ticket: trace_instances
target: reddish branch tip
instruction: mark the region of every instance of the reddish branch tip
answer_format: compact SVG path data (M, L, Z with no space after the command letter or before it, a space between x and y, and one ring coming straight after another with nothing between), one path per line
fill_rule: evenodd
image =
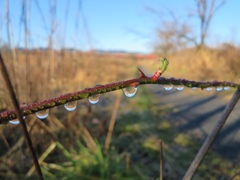
M159 68L158 71L154 72L156 73L150 78L153 79L155 81L157 81L162 74L161 70Z

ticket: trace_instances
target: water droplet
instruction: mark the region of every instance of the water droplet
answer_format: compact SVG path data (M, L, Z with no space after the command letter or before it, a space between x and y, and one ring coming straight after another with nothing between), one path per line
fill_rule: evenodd
M231 89L229 88L231 87L225 87L222 89L227 90Z
M16 125L20 124L20 121L17 119L15 119L8 122L11 124ZM23 121L25 118L25 116L23 116Z
M64 108L69 111L74 111L76 109L77 105L77 101L72 101L67 103L64 105Z
M205 89L209 92L212 91L213 88L212 87L208 87Z
M46 110L39 111L34 114L40 119L44 119L47 118L47 117L49 113L49 109L44 109Z
M88 98L88 99L91 104L95 104L99 102L100 94L96 94L91 96Z
M14 120L9 121L10 124L17 125L20 123L19 120L16 119Z
M165 85L163 85L164 89L168 91L173 89L173 86L169 84Z
M178 91L182 91L184 88L184 86L182 85L176 85L175 87Z
M216 91L217 91L219 92L223 90L223 87L219 86L220 87L216 87Z
M135 87L131 86L130 87L124 88L122 90L126 97L127 96L129 98L133 97L133 95L134 97L137 92L138 88L139 87Z
M192 87L193 90L199 89L196 87Z

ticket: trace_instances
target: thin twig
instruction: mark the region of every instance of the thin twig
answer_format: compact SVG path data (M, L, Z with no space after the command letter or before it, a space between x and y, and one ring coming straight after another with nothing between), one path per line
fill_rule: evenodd
M82 137L88 148L91 152L96 153L97 145L95 141L92 136L88 130L83 123L81 128L82 132Z
M57 144L55 140L54 143L53 141L50 145L39 158L39 163L42 163L43 162L46 157L47 159L47 157L55 148ZM31 176L34 171L34 167L31 167L27 173L28 178L30 176Z
M159 149L160 153L160 178L158 179L163 180L163 151L162 140L159 141L160 151Z
M38 160L33 147L31 139L27 130L27 127L25 122L23 119L22 113L17 99L12 85L10 79L8 72L4 63L4 61L0 52L0 65L2 74L5 81L11 97L12 102L16 111L17 117L19 120L24 133L25 140L29 149L33 161L38 175L40 180L43 180L43 176L39 165Z
M16 76L16 74L15 63L17 59L16 52L14 45L14 39L12 27L10 16L9 5L9 0L5 0L6 12L6 20L7 32L8 42L10 46L11 54L11 59L12 63L11 65L13 66L11 66L14 77L16 77L17 80L15 81L18 82L18 76ZM14 87L18 90L17 91L18 93L19 88L17 84L18 83L15 83Z
M120 104L121 100L121 95L118 95L116 98L115 105L114 103L113 111L110 121L108 130L107 135L105 142L104 149L104 154L107 155L111 140L112 134L116 119L117 115L118 108Z
M24 141L24 138L22 137L20 137L16 143L10 148L12 149L10 149L5 153L7 154L5 154L0 157L0 163L2 166L3 162L7 162L7 158L8 160L10 156L18 150L19 150L19 149L22 145Z
M207 152L210 147L218 134L222 128L227 119L229 115L233 109L237 102L240 97L240 89L237 89L233 95L231 99L227 105L222 113L221 117L220 117L204 142L202 146L192 162L184 177L183 178L184 180L188 180L192 179L193 176L198 168L200 164Z

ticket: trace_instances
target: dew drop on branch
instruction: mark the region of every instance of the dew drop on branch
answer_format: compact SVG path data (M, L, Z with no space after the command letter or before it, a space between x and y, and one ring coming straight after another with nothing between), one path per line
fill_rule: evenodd
M15 125L21 124L19 123L21 122L17 119L13 119L15 120L10 120L9 123ZM25 116L23 116L23 121L25 118Z
M10 124L17 125L20 123L19 120L16 119L14 120L9 121Z
M165 85L163 85L164 89L168 91L173 89L173 86L169 84Z
M46 110L42 110L35 113L36 116L40 119L44 119L48 117L49 113L49 109L44 109Z
M182 85L177 85L175 86L176 90L180 91L184 90L184 86Z
M74 111L77 107L77 101L73 101L66 103L64 106L65 109L69 111Z
M124 88L122 90L126 97L130 98L136 95L138 88L139 87L135 87L131 86L130 87Z
M212 87L208 87L205 89L209 92L212 91L213 88Z
M227 90L231 89L229 88L231 87L225 87L222 89Z
M220 87L216 87L216 91L219 92L223 90L223 87L219 86Z
M91 104L97 104L99 102L100 94L94 94L96 95L89 96L89 98L88 99Z

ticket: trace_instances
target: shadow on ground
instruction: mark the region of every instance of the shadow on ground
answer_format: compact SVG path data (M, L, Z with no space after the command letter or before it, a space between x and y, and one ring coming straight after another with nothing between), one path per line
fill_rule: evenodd
M195 90L187 89L182 92L176 91L177 90L165 91L162 87L156 88L152 86L149 88L156 93L160 99L160 104L158 105L163 105L169 108L168 118L176 127L180 132L189 134L202 142L214 126L216 122L219 118L225 107L230 99L225 97L226 93L222 92L214 93L206 93L199 90ZM213 145L213 149L218 152L223 156L233 161L236 161L240 159L240 104L238 103L233 110L226 122L220 133L217 137Z

